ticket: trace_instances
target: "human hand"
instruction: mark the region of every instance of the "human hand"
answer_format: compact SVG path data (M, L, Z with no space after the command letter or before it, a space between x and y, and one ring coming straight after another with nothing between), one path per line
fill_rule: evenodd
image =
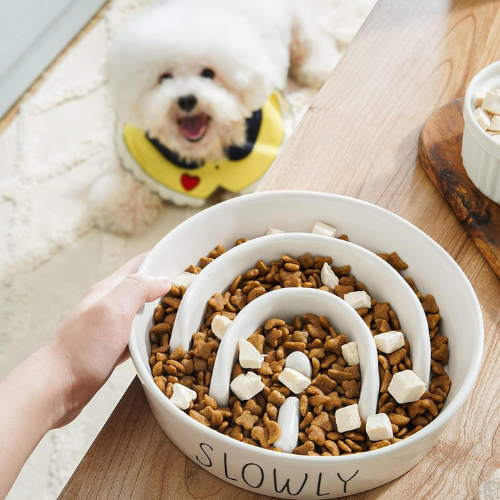
M60 427L72 421L107 380L116 366L128 357L128 342L135 314L147 303L167 293L170 288L170 278L155 278L135 273L147 254L143 254L133 259L106 279L91 287L79 303L75 305L46 346L59 362L60 368L54 398L55 415L53 427Z
M135 313L147 302L152 301L167 293L170 288L170 280L166 278L156 278L135 274L144 258L144 254L133 259L105 280L93 286L72 310L50 340L0 381L0 499L5 497L28 457L46 433L51 429L65 425L73 420L108 379L116 365L128 357L127 345Z

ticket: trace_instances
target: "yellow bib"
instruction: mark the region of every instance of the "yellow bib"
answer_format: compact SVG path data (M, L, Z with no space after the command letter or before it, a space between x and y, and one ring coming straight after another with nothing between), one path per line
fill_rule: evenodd
M247 155L240 159L225 159L209 162L195 168L186 168L168 158L156 147L143 130L127 124L124 128L123 135L124 141L130 153L140 167L150 178L172 190L196 198L207 199L219 186L233 193L237 193L248 187L261 178L271 165L276 157L285 135L284 122L281 106L283 99L280 93L275 92L264 105L261 111L260 127L253 147Z

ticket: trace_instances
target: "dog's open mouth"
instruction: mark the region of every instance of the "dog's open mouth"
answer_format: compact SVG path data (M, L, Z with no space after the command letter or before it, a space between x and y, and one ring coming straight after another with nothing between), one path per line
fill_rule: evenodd
M192 116L187 116L183 117L178 120L178 124L181 132L186 139L191 142L197 142L201 140L204 136L207 130L209 122L209 116L205 114L199 114Z

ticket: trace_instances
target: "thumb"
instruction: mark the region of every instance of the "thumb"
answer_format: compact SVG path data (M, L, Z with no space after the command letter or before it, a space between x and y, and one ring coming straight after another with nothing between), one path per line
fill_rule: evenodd
M145 303L155 300L164 295L170 290L171 284L170 278L162 277L158 278L141 274L135 273L129 275L104 297L103 301L110 303L111 306L117 306L126 313L134 315L143 307Z

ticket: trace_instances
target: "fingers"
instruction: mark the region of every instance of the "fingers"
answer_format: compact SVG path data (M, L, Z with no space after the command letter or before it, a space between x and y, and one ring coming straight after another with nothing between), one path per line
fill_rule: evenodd
M153 301L166 294L170 289L171 284L169 278L158 278L134 273L128 276L124 279L112 290L105 296L102 300L113 307L115 305L132 317L143 307L145 303Z
M146 252L135 257L126 263L108 277L91 287L82 299L79 306L83 309L89 306L106 295L107 294L129 275L137 271L149 252Z

